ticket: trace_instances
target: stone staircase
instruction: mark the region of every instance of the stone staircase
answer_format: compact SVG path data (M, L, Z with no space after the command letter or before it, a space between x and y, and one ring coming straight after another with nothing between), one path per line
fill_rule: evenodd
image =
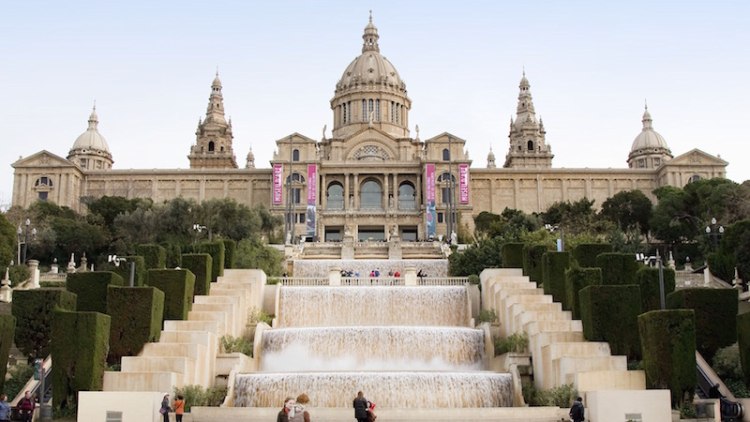
M244 335L248 315L254 307L260 309L262 304L263 288L266 283L266 276L261 270L225 270L225 274L216 283L212 283L209 296L196 296L187 321L165 321L159 343L147 343L138 356L122 358L121 372L106 372L104 376L103 392L122 391L144 392L149 391L172 393L175 387L179 388L186 385L199 385L206 388L214 386L216 371L216 360L219 347L219 339L226 334L236 337Z
M527 333L531 352L535 387L539 389L548 389L571 383L581 393L599 390L645 390L645 375L643 371L628 371L626 356L612 356L607 342L589 342L584 339L581 320L573 320L571 311L563 311L560 303L555 302L523 274L521 269L486 269L480 276L482 287L482 309L495 309L500 320L500 334L507 337L515 333Z

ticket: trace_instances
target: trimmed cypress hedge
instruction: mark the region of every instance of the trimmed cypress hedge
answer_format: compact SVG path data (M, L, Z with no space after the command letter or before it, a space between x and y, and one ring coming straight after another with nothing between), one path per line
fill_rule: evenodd
M640 287L642 302L642 311L645 312L653 310L659 310L661 306L659 279L659 272L658 268L644 266L637 271L636 276L637 282ZM675 271L670 268L663 268L664 286L665 296L675 291Z
M696 331L694 310L659 310L641 314L638 318L638 322L647 388L652 389L671 389L672 408L681 407L686 392L688 394L688 402L692 401L697 376L696 372L695 339Z
M569 269L565 273L566 302L567 306L566 309L572 310L573 319L580 319L580 314L579 291L589 285L601 285L602 276L600 268L586 268L574 267Z
M525 245L524 243L504 243L501 248L501 260L503 268L523 268L523 249Z
M144 244L137 246L137 255L144 257L145 264L147 269L164 269L166 266L166 250L161 246L154 244Z
M77 298L75 294L65 290L42 288L40 289L14 291L11 311L17 322L15 334L15 344L27 357L36 358L46 357L50 352L50 339L53 316L53 311L57 308L72 311L76 311Z
M750 384L750 313L745 313L737 316L737 332L741 365L745 381L746 384Z
M565 272L570 266L570 256L569 252L550 252L544 254L542 258L542 276L544 293L553 296L554 301L562 303L564 310L570 310L564 306L568 303L565 299L566 294L565 287Z
M619 253L601 253L596 258L596 266L602 269L602 283L605 285L632 285L637 283L636 278L636 274L639 268L639 264L636 260L633 254Z
M155 287L164 293L164 305L163 320L187 320L188 314L191 308L194 295L195 276L191 271L184 269L175 270L169 269L160 270L150 269L148 280L150 286Z
M711 362L716 351L721 348L735 344L737 336L738 292L732 289L692 288L678 290L666 296L666 304L669 309L691 309L695 311L696 348L707 361Z
M16 327L16 318L11 315L4 314L0 314L0 392L3 392L10 350L12 345Z
M212 242L204 242L198 245L197 253L206 253L212 256L212 269L211 282L216 282L218 278L224 274L225 250L224 243L221 241L216 241Z
M146 284L147 270L143 256L133 256L121 256L127 261L120 263L120 266L108 265L107 270L115 273L122 277L124 285L129 286L130 274L130 269L133 262L135 262L134 287L142 286Z
M580 267L596 267L596 259L599 254L605 253L609 253L613 251L611 244L603 243L592 243L590 244L580 244L575 248L573 250L573 259L577 262Z
M237 242L231 239L222 239L225 249L225 254L224 269L232 269L234 264L236 254Z
M111 318L107 315L95 312L74 312L58 310L54 313L52 332L52 352L54 363L52 367L53 389L53 407L76 407L78 392L83 391L102 391L103 377L106 366L106 360L109 346L110 324Z
M542 272L542 256L550 249L544 245L525 245L523 249L523 273L528 276L530 280L540 283L543 281Z
M99 271L95 272L83 272L71 273L67 275L66 284L66 289L70 292L77 294L77 306L76 310L80 312L97 312L106 314L107 310L107 289L109 285L113 285L122 286L124 283L122 277L112 272L104 271Z
M604 341L608 342L613 355L627 355L629 360L641 360L641 352L639 332L637 319L641 312L641 296L639 287L635 285L614 286L600 285L589 285L579 292L581 318L585 337L588 341Z
M184 254L182 257L182 268L189 270L195 275L196 279L194 293L194 295L209 295L212 269L212 257L208 254Z
M182 263L181 259L182 251L179 245L172 243L165 242L160 245L165 249L165 268L174 268L181 267Z
M108 359L109 363L119 363L122 356L135 356L142 350L145 343L150 342L159 342L164 312L164 293L153 287L127 287L109 286L107 304L108 304L107 313L111 318L111 323L109 339L110 345Z

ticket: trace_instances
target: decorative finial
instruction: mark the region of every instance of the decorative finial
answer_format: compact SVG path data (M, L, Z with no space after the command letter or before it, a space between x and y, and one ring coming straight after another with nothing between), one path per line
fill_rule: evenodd
M645 110L648 110L647 99L644 99L645 106Z
M522 71L524 77L525 75L525 65L522 65Z
M216 77L220 76L219 75L219 67L217 64L216 71Z
M96 108L96 100L94 100L93 109L95 112Z
M369 13L369 22L372 23L372 10L370 10Z

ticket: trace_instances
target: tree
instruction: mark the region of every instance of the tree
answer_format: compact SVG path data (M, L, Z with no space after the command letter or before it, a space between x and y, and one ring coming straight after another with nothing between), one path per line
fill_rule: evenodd
M13 225L7 219L4 214L0 214L0 269L4 269L15 259L16 243L16 231Z
M235 258L234 268L240 268L261 269L269 276L278 276L282 274L281 262L283 257L279 251L271 247L266 245L258 238L251 238L240 241L237 246Z
M640 190L620 191L612 197L607 199L602 205L600 213L601 217L615 223L624 231L638 231L642 234L647 236L650 228L649 223L653 210L653 205L650 199Z
M449 270L452 276L468 276L474 274L478 275L486 268L502 268L500 249L505 242L504 238L496 237L494 238L481 238L478 243L470 246L462 252L455 251L449 258Z

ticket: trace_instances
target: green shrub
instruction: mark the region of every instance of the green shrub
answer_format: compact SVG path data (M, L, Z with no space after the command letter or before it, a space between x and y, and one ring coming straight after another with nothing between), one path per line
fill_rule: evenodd
M8 402L10 402L20 393L34 373L34 369L32 365L17 365L9 368L8 373L8 378L5 382L2 393L8 396Z
M14 291L11 311L17 322L15 336L15 344L28 358L39 358L46 357L50 352L50 336L54 310L58 308L75 312L77 299L75 294L64 290L40 288L40 289Z
M4 391L4 384L6 376L6 373L10 350L12 345L16 327L16 319L11 315L0 314L0 392Z
M712 368L721 379L725 381L729 379L742 380L743 376L740 359L740 351L737 343L721 349L716 352L713 359Z
M53 407L74 407L77 403L78 391L101 391L109 346L110 322L110 317L96 312L72 312L60 310L56 310L52 325L52 353L54 357L54 363L52 367L53 389Z
M469 284L475 285L479 285L480 283L480 278L478 275L474 274L468 276L468 280Z
M24 264L20 265L15 265L8 267L9 277L11 281L11 287L15 287L29 279L31 277L31 273L29 267Z
M607 243L587 243L585 244L580 244L573 249L572 255L573 259L577 262L578 266L586 268L591 267L597 267L596 260L597 256L603 253L609 253L613 251L612 245Z
M542 258L544 254L548 252L549 248L545 245L525 245L523 249L522 263L524 275L528 276L530 280L540 283L543 281L542 274Z
M184 269L177 270L167 269L160 270L152 269L149 272L148 281L150 286L155 287L164 293L164 320L187 320L188 314L191 308L194 295L195 275L188 270Z
M212 257L208 254L186 254L182 256L182 268L189 270L195 275L196 279L195 290L194 295L209 295L212 269Z
M234 265L235 258L236 256L237 242L231 239L222 239L222 243L224 244L225 252L224 269L232 269Z
M188 385L181 388L174 387L174 396L182 395L185 400L185 413L189 413L193 406L206 406L217 407L222 404L227 394L227 388L210 388L205 390L201 385Z
M144 262L147 269L164 269L166 266L166 250L161 246L154 244L142 244L137 247L137 255L144 257Z
M646 376L647 389L670 389L671 395L672 407L677 408L681 406L684 399L691 403L696 383L695 331L695 312L691 310L659 310L641 314L638 318L639 329L643 359L643 365Z
M637 283L640 287L642 302L642 311L645 312L653 310L660 310L661 306L659 276L659 272L658 268L648 267L644 266L637 271L636 275ZM665 296L675 291L675 271L669 268L663 268L664 288Z
M602 284L607 285L632 285L636 284L636 274L639 268L639 264L636 260L633 254L625 253L603 253L598 255L596 259L597 267L602 268Z
M613 355L627 355L629 360L641 360L641 352L637 318L641 313L641 298L639 286L634 285L612 286L590 285L580 290L579 295L581 317L585 338L590 341L606 341L609 345Z
M504 243L501 248L501 260L503 268L523 268L523 260L524 252L523 254L524 243Z
M122 277L112 272L105 271L87 272L68 273L66 283L66 289L70 292L77 294L77 310L83 312L97 312L107 314L107 290L109 285L122 286L124 283Z
M246 355L253 358L253 342L248 339L244 337L234 337L230 335L226 334L221 337L219 342L220 344L220 353L241 353Z
M750 384L750 313L744 313L736 316L737 332L740 358L742 371L743 371L745 383Z
M122 356L135 356L139 354L146 342L159 342L164 312L164 293L160 290L153 287L123 287L111 286L108 288L107 313L111 318L110 337L110 346L108 358L108 362L112 364L119 363Z
M711 361L716 351L720 348L728 346L737 341L738 292L733 289L692 288L679 290L669 294L666 299L668 309L691 309L695 311L695 316L696 348L707 361Z
M256 324L262 322L267 323L265 324L272 325L273 316L268 314L256 307L252 307L248 314L248 319L247 324Z
M523 386L523 394L525 402L531 406L552 406L564 408L569 408L578 395L577 389L571 384L567 384L547 390L537 390L533 382L527 386Z
M179 245L175 243L164 242L160 246L164 247L165 253L165 266L168 268L177 268L182 266L182 251Z
M600 268L587 268L573 267L565 271L565 282L567 309L571 310L574 319L580 319L579 291L589 285L601 285L601 279L602 277Z
M524 333L515 333L508 337L504 338L498 338L494 339L495 356L499 356L506 353L523 353L528 351L529 342L528 335L525 331Z
M563 309L570 310L567 306L565 287L565 272L570 266L570 254L567 252L548 252L543 255L542 262L542 276L544 293L553 296L554 301L562 303Z
M493 323L497 321L498 317L494 309L484 309L480 311L480 312L476 320L476 325L486 322Z
M212 256L212 263L211 282L216 282L218 278L224 274L225 250L224 242L219 241L215 241L213 242L204 242L198 245L197 252L200 253L206 253Z
M39 284L41 288L46 288L65 289L66 283L64 280L54 280L56 281L48 280L40 280Z

